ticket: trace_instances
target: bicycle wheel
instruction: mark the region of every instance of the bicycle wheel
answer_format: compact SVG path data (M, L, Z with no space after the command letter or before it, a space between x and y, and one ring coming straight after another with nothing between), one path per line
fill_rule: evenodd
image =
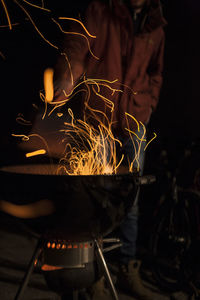
M190 232L190 227L188 214L185 206L180 202L177 203L170 207L171 200L166 199L163 205L162 205L156 218L156 220L150 239L150 250L155 260L152 271L153 275L159 286L165 290L173 292L181 290L184 278L183 277L183 272L182 268L184 259L187 252L190 246L191 241Z

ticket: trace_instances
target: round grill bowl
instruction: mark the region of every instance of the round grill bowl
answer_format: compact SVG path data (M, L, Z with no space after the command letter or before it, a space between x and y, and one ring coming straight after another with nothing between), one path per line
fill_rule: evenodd
M137 191L137 187L136 180L139 174L133 173L118 175L82 175L78 176L56 175L57 165L40 164L28 165L22 165L8 166L0 168L0 178L1 182L0 199L14 203L18 205L27 204L44 199L51 200L55 207L55 212L51 215L50 219L47 223L45 229L55 237L59 238L72 237L76 240L77 237L84 238L103 236L107 234L120 224L130 207L131 207Z

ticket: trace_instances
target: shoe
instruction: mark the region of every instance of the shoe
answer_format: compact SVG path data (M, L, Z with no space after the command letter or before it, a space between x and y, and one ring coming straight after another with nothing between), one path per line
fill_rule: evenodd
M139 272L141 264L141 261L137 260L133 260L129 261L128 265L120 265L119 268L119 273L117 277L117 279L116 286L123 291L135 297L139 300L152 300L154 299L156 294L155 294L143 285L141 277Z
M113 300L113 299L109 290L106 286L105 278L103 277L101 277L89 290L88 288L88 293L91 298L91 300Z

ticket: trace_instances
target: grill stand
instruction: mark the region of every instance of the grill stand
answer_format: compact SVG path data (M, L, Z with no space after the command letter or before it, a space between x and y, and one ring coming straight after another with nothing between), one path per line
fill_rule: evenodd
M117 292L114 285L109 271L105 260L100 246L97 240L95 240L95 244L97 248L97 258L98 258L101 265L103 269L105 277L108 283L108 285L110 289L110 291L113 297L113 299L117 300L119 299L117 293Z
M38 259L38 258L43 250L45 242L43 238L43 237L39 238L39 239L31 259L28 266L27 270L24 276L21 284L14 299L15 300L22 300L23 295L29 281L35 265ZM107 281L113 300L119 300L119 298L116 290L114 285L108 268L104 257L102 249L97 239L94 240L96 250L95 252L97 261L102 268L105 278ZM115 239L105 239L105 242L113 242L117 244L105 249L105 253L106 252L121 246L121 244L118 239L113 238ZM79 296L79 292L77 290L73 290L73 300L78 300Z
M36 176L32 177L32 174L20 173L12 173L12 167L10 173L9 168L4 170L0 170L0 174L3 181L5 189L1 194L7 199L15 194L17 201L21 196L21 192L20 185L23 181L23 188L24 186L24 180L26 180L26 192L28 196L30 191L33 187L37 186L37 192L40 191L40 185L42 182L42 187L44 190L44 182L48 188L49 186L49 177L55 182L55 177L53 176L45 175L41 177L36 174ZM92 193L88 193L88 190L96 190L96 184L100 188L104 187L105 179L104 177L82 177L80 182L80 177L73 177L73 175L70 179L73 187L75 183L76 190L78 191L75 195L80 195L79 185L83 189L83 193L88 201L88 208L92 207L91 206L91 200L87 197L91 197ZM45 237L41 235L38 239L38 243L34 251L26 272L19 288L15 297L15 300L21 300L25 289L29 281L31 275L34 268L35 263L38 259L40 254L44 251L45 247ZM101 246L97 240L93 239L95 249L95 253L97 261L102 268L113 298L114 300L118 300L118 296L113 283L103 255L103 252ZM150 175L151 176L144 176L136 178L132 178L134 184L131 188L133 189L134 185L137 186L149 184L155 182L155 177ZM124 181L124 177L119 177L113 176L111 177L105 177L110 180L108 180L108 186L110 186L109 190L103 190L107 198L108 191L112 191L115 184L116 178L118 181L118 188L114 189L115 192L119 190L119 185ZM58 183L58 187L61 188L62 193L70 191L69 186L71 184L66 184L62 177L56 176L56 179L59 179ZM74 300L77 300L78 296L78 288L76 291L74 288ZM91 178L95 179L93 187L90 181L88 185L88 178L91 180ZM74 204L72 200L69 204L70 209L74 208ZM50 198L52 197L52 193L59 192L56 190L50 190ZM100 202L101 193L98 197L97 205L99 200ZM29 174L34 181L29 180ZM12 190L10 187L10 182L12 182ZM80 201L75 204L80 205ZM9 181L9 189L7 188ZM10 189L13 193L9 193ZM48 195L44 197L48 199ZM64 206L65 210L68 209ZM128 182L130 184L130 178ZM75 189L74 187L73 191L74 193ZM105 252L110 250L107 249ZM34 182L34 185L31 183Z
M43 239L39 238L41 239L39 239L33 254L28 266L27 270L24 276L21 284L18 290L14 300L18 300L22 299L23 294L26 287L29 281L30 277L32 273L36 262L40 254L44 243Z

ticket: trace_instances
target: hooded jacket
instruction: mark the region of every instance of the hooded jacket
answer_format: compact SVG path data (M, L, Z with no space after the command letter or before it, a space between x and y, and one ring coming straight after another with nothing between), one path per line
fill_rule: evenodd
M87 29L95 38L87 36L92 52L98 59L91 55L86 38L80 35L68 34L64 42L64 51L67 55L70 62L75 80L77 80L84 70L87 78L92 78L105 79L109 81L118 80L110 85L120 91L113 92L110 88L101 86L100 94L114 103L114 110L112 114L113 127L119 133L124 132L127 127L127 122L125 116L125 112L129 113L144 124L148 122L152 111L156 108L162 83L163 58L165 37L163 27L166 23L165 19L163 18L159 0L147 0L143 18L138 33L134 34L134 25L132 17L127 5L117 0L111 0L110 5L97 1L91 2L86 12L83 22ZM89 105L96 110L100 110L105 112L110 119L111 115L110 109L99 96L94 94L90 96ZM79 32L86 35L79 23L72 22L71 32ZM134 129L136 124L129 124L130 128ZM64 77L67 77L68 72L64 72Z

